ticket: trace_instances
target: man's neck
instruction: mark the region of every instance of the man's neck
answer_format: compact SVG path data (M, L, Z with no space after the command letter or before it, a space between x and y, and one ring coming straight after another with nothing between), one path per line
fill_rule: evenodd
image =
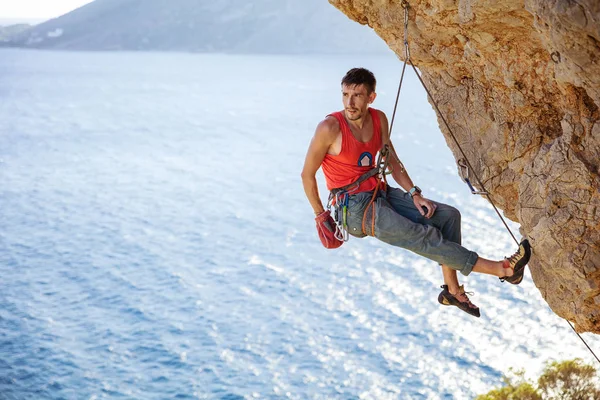
M367 111L364 116L358 119L354 120L352 120L348 119L346 115L344 114L346 120L349 125L359 130L362 130L365 124L370 116L370 114L367 109Z

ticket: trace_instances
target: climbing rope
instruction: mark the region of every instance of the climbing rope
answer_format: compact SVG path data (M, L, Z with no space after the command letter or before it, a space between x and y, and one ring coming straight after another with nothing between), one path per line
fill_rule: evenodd
M468 184L470 189L473 194L480 194L486 196L509 233L517 245L519 245L518 241L493 201L490 195L474 170L463 149L438 106L438 105L410 58L410 52L408 42L408 32L409 10L410 6L407 0L402 0L401 6L404 8L404 61L394 109L390 126L390 138L397 107L401 88L403 81L406 65L410 64L436 110L461 153L463 157L459 162L459 167L461 171L461 177ZM575 329L571 322L565 319L571 328L577 335L597 361L600 363L600 359L589 346L585 340ZM477 183L482 191L477 191L472 185L469 179L469 170L472 170ZM466 169L466 179L462 173L463 169Z
M590 352L595 358L600 364L600 360L598 357L590 347L581 335L577 332L572 324L569 320L566 320L571 328L575 333L581 340Z
M399 99L402 85L407 63L410 59L410 53L408 41L408 27L409 17L408 10L409 6L407 0L402 0L402 6L405 10L404 17L404 39L405 61L402 70L399 84L396 98L389 131L389 137L391 140L391 136L395 117Z

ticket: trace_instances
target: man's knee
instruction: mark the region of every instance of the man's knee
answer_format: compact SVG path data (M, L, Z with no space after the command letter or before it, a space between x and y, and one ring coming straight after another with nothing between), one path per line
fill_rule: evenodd
M453 206L442 203L437 203L437 208L436 213L439 213L440 218L442 218L447 221L451 221L460 223L461 219L461 214L459 210Z
M448 206L449 218L450 219L454 220L455 222L460 223L461 219L461 214L459 210L452 206Z

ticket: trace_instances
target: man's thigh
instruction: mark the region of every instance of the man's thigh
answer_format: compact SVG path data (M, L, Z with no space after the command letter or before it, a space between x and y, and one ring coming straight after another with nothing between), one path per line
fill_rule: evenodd
M403 191L399 189L388 186L386 194L386 198L387 200L396 212L406 218L407 218L416 223L425 223L425 220L419 212L414 204L413 200L409 193Z
M416 223L431 225L441 230L447 222L458 218L460 222L460 214L457 209L447 204L436 202L430 199L436 206L436 210L433 216L428 219L422 216L415 206L412 198L409 193L408 193L396 188L388 187L387 194L387 199L396 212Z

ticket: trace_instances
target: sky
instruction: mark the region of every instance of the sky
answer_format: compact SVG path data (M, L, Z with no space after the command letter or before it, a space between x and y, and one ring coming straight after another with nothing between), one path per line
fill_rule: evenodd
M92 0L11 0L6 1L2 0L0 3L0 18L13 19L48 19L60 16L69 12L81 6L91 2Z

